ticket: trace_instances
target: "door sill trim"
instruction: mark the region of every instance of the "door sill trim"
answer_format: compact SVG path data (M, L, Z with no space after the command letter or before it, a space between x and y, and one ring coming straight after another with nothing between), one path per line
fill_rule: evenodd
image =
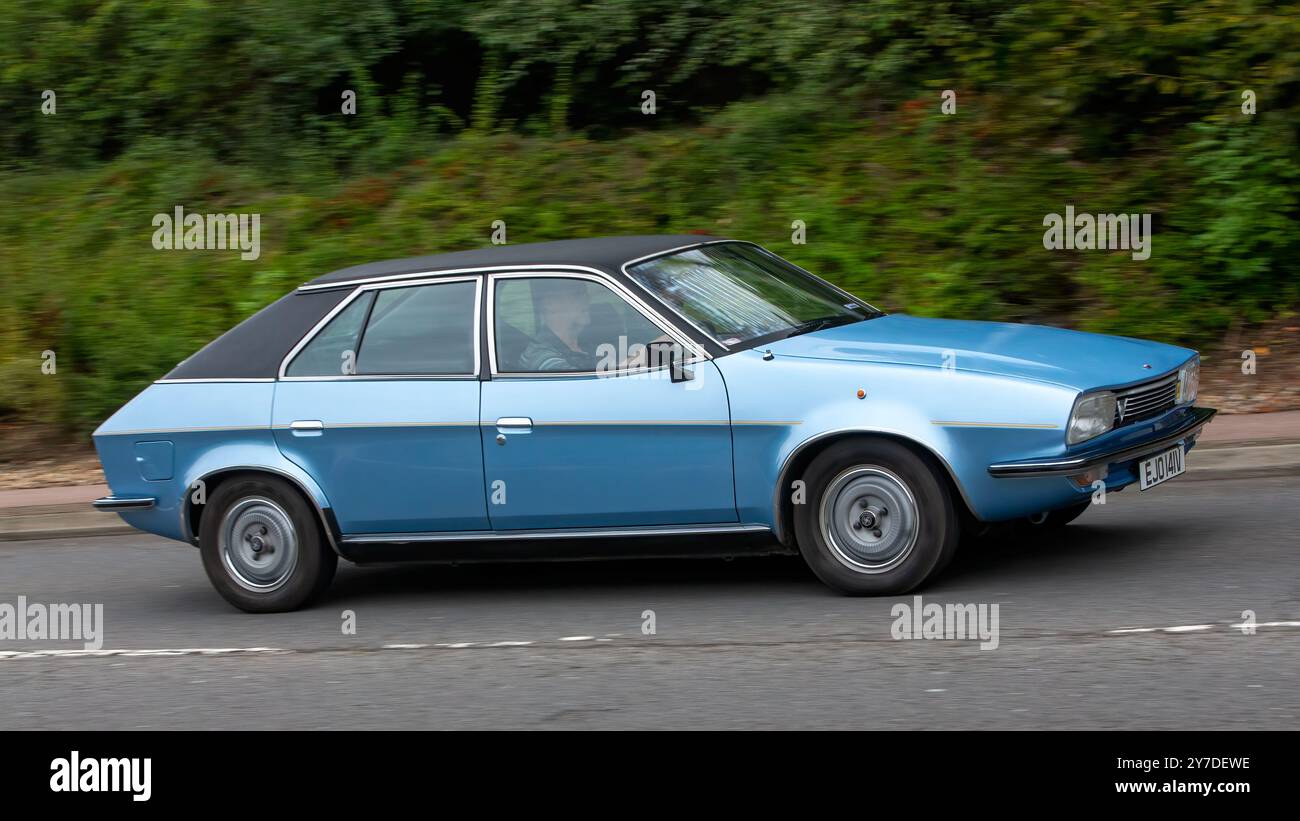
M714 524L637 527L603 527L568 529L532 529L489 531L458 531L423 533L380 533L347 535L341 540L346 544L398 544L434 542L502 541L588 538L687 536L718 534L755 533L771 532L770 526L759 524L722 523Z

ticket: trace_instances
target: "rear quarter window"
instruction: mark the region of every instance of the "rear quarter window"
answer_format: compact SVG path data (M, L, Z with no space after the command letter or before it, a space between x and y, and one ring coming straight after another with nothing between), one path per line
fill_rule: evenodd
M374 298L374 292L365 292L352 301L315 336L292 361L286 371L286 376L346 376L354 370L356 348L367 313Z

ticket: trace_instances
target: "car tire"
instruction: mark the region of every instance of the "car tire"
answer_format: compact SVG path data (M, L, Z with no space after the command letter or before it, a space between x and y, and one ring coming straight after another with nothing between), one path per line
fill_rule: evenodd
M216 590L232 605L247 612L261 613L293 611L320 595L331 584L337 565L337 556L325 542L317 514L296 489L284 481L273 477L244 475L227 480L213 492L200 523L200 551L205 572Z
M894 595L912 590L943 569L954 556L960 539L960 520L946 481L924 460L902 444L882 439L862 439L836 445L817 456L804 474L808 503L794 506L795 535L801 553L814 573L831 588L848 595Z
M1062 528L1072 522L1091 506L1091 499L1069 507L1049 511L1039 516L1023 520L1024 529L1030 532L1040 532Z

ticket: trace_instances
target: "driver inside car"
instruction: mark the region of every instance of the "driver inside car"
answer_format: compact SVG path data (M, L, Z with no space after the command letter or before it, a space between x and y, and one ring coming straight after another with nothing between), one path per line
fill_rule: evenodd
M596 356L582 349L578 336L591 323L590 298L584 283L559 279L538 280L532 284L534 305L537 316L537 334L521 355L520 362L523 371L565 371L586 372L596 370Z
M647 344L629 344L627 337L602 339L598 343L588 338L584 346L584 330L591 337L592 323L591 287L583 282L559 279L544 279L532 283L537 332L531 343L526 346L520 358L521 370L528 372L590 372L610 369L609 350L625 354L613 370L643 367L647 364ZM648 343L672 342L667 334L659 334ZM598 324L595 329L600 333L623 333Z

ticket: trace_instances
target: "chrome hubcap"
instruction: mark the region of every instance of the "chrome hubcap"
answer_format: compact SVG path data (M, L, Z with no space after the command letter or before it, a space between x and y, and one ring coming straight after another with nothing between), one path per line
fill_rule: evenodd
M833 554L843 564L858 573L882 573L902 563L914 548L919 526L918 510L910 489L898 476L882 468L872 467L855 467L844 471L834 478L821 498L820 522L822 534Z
M284 509L271 500L260 497L251 497L240 500L223 517L219 533L219 548L223 563L232 579L243 588L254 592L270 592L283 585L295 570L298 557L298 542L292 521Z

